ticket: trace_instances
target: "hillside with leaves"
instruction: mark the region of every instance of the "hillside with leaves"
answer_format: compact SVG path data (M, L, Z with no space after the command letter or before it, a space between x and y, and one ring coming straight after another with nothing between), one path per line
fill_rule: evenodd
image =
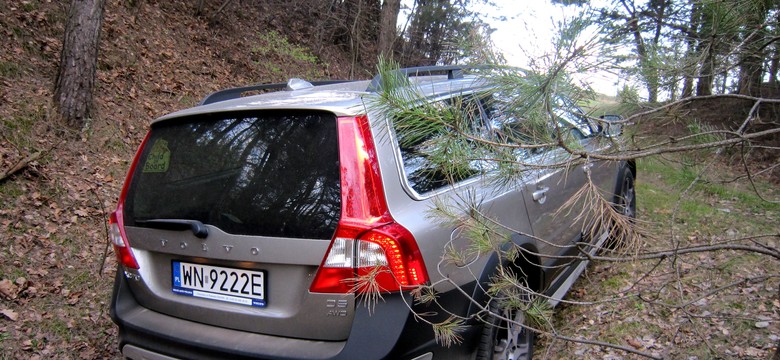
M134 153L154 118L172 111L196 105L207 93L230 86L283 81L291 77L314 79L364 78L374 71L377 32L357 33L353 25L376 20L378 9L370 8L366 18L339 19L345 14L295 4L319 4L324 2L292 2L109 0L106 5L97 68L96 114L83 129L67 129L58 118L51 101L68 8L67 2L44 0L0 0L0 34L6 39L0 46L0 359L92 359L117 358L117 331L108 314L116 261L107 242L106 215L112 211ZM724 298L702 297L670 313L667 303L638 301L629 278L653 272L646 264L596 264L574 290L570 298L588 306L564 305L554 319L557 330L567 334L594 334L598 339L673 358L687 357L764 358L776 350L780 304L773 297L778 291L777 262L765 266L761 274L746 274L746 269L759 267L757 259L716 256L691 257L677 267L664 263L666 272L637 284L641 291L661 287L684 303L682 295L728 285L719 275L732 272L744 277L771 276L765 283L737 283ZM640 219L665 221L674 213L672 230L660 224L656 232L673 231L672 237L691 244L724 241L755 227L767 233L776 232L780 210L751 195L751 188L728 189L728 177L720 176L690 191L673 194L671 190L700 177L688 166L713 156L705 152L694 158L669 158L640 164ZM655 136L668 136L690 128L680 118L710 119L714 115L730 114L734 110L714 100L710 104L672 108L648 130ZM543 336L539 339L537 356L552 358L619 358L626 353L611 348L565 343ZM763 194L777 200L776 166L758 180ZM604 306L595 295L605 291L619 295L625 300ZM434 50L455 60L453 45L439 42ZM672 269L692 275L673 289ZM421 51L409 61L431 63L430 52ZM431 39L419 34L419 43L397 44L399 49L418 47ZM721 175L730 175L731 167L701 169ZM700 310L704 303L716 303L716 310ZM710 278L694 272L716 270ZM766 151L771 163L776 161L776 153ZM732 121L744 118L740 111ZM737 152L723 156L739 157Z
M0 49L0 359L27 358L112 358L117 356L116 331L107 314L116 261L107 243L106 218L114 206L130 162L152 119L172 111L196 105L202 96L221 88L247 84L285 81L289 76L312 79L347 78L350 60L341 51L322 51L319 56L298 41L301 24L291 26L276 19L285 17L269 5L265 8L231 5L216 15L218 3L205 7L203 16L195 16L194 1L109 1L106 7L97 68L96 115L80 133L66 128L58 121L50 101L68 8L66 2L37 1L0 1L0 32L5 40Z

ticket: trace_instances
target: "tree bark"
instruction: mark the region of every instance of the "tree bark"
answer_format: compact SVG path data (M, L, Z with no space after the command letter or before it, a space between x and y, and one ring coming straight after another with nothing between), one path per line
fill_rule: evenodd
M763 61L765 57L761 47L765 39L763 25L768 13L768 9L765 2L760 0L753 2L752 6L746 13L744 28L743 48L740 54L740 68L738 88L739 94L746 95L759 95L763 72Z
M60 114L70 127L81 130L92 115L93 107L93 93L99 44L100 29L102 25L105 0L73 0L70 7L69 16L65 32L58 73L55 81L54 102Z
M778 71L780 68L780 46L776 45L775 46L772 52L772 57L770 61L769 76L769 82L772 84L778 84Z
M197 0L196 5L195 15L198 16L199 16L203 15L203 11L205 6L205 0Z
M780 68L780 41L773 40L772 46L772 50L768 52L771 54L769 73L769 83L776 85L778 82L778 71ZM780 25L780 12L777 12L775 21ZM780 352L780 349L777 350Z
M686 50L685 61L690 64L684 68L684 81L682 91L681 98L686 98L693 95L693 84L697 71L697 64L691 62L701 54L697 52L697 42L701 41L699 33L699 29L701 20L701 4L697 1L691 1L691 6L692 6L689 24L689 30L686 34L687 38L686 43L687 48Z
M704 48L698 52L703 54L699 69L699 75L697 83L697 87L696 96L706 96L712 94L712 86L714 79L714 64L715 60L713 47L716 43L712 38L707 41L700 40L700 48Z
M658 98L658 70L655 64L651 61L647 46L642 36L642 31L639 25L639 19L637 15L637 11L633 0L629 3L624 0L621 0L621 3L628 14L627 26L634 39L634 43L638 57L640 75L645 83L648 93L648 102L652 103L656 103Z
M394 44L396 37L396 26L397 20L400 10L400 0L384 0L381 10L381 16L379 38L379 53L386 59L392 59L394 54Z

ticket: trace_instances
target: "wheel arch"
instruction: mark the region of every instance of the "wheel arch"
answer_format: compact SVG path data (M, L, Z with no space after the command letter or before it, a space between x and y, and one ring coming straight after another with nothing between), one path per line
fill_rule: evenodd
M626 160L626 165L623 166L627 166L634 176L636 179L637 175L636 161L635 159L631 159L627 161Z
M633 159L622 162L619 167L616 175L614 192L613 193L614 199L613 201L617 202L622 190L623 182L623 177L624 169L628 169L636 180L637 172L636 161Z
M509 250L512 246L516 246L520 252L518 258L513 261L506 259L500 259L498 254L492 254L479 277L477 286L475 287L472 297L478 304L486 304L489 298L486 285L490 282L492 276L497 273L499 266L508 266L519 274L524 274L530 288L535 291L540 292L544 283L544 273L541 268L536 241L530 236L519 234L512 234L509 241L502 246L502 250ZM476 313L480 310L474 303L469 307L469 314L472 315Z

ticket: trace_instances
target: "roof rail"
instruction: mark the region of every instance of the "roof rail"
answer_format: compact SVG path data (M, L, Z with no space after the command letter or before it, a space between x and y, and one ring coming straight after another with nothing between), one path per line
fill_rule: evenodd
M261 84L225 89L214 92L204 97L198 105L204 105L239 98L244 93L252 91L273 90L278 90L290 88L288 83L274 83L270 84ZM314 81L310 84L317 86L348 82L354 81L352 80L324 80L322 81Z
M418 76L428 76L440 74L446 74L450 80L463 78L463 71L474 67L458 65L450 65L446 66L428 66L404 68L392 71L393 76L403 76L407 77ZM378 92L382 90L382 75L376 75L372 80L367 89L370 92Z

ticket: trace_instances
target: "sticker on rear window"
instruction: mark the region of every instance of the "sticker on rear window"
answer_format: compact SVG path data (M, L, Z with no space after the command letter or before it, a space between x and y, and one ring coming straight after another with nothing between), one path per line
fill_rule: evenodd
M153 145L148 155L143 168L143 173L160 173L168 171L170 160L170 151L168 148L168 142L163 139L157 139Z

